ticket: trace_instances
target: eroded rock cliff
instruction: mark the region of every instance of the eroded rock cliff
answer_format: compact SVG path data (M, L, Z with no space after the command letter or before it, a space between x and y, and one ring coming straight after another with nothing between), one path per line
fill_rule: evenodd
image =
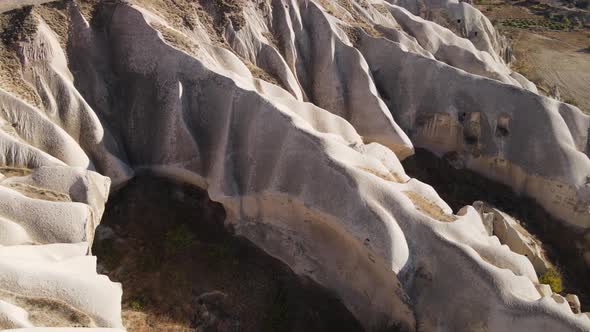
M3 58L0 68L0 159L4 178L0 180L0 292L0 324L6 327L75 326L123 328L120 313L121 287L96 274L95 259L87 254L110 191L123 187L138 172L146 171L206 190L211 200L224 206L226 227L305 277L328 289L368 331L391 327L404 331L590 331L590 319L537 290L539 279L531 262L489 235L477 211L468 205L455 214L430 186L406 175L400 162L420 147L454 158L455 164L510 186L517 192L532 197L551 214L583 231L590 226L589 118L575 107L537 94L536 86L508 67L509 49L487 19L467 3L447 2L435 3L350 0L316 0L207 1L138 0L132 1L59 1L1 13ZM29 305L31 297L55 301L75 318L48 322ZM423 18L437 19L444 27ZM9 1L2 10L14 8Z

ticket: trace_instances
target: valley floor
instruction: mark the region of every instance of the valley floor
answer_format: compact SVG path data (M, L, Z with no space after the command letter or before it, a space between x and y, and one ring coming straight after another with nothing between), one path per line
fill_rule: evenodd
M558 88L562 100L579 107L583 112L590 113L590 29L579 24L573 19L569 19L553 13L554 9L548 5L537 2L527 1L495 1L491 2L481 2L476 6L495 23L501 33L512 39L513 53L516 59L512 65L514 69L524 75L536 84L543 93L549 94L554 87Z

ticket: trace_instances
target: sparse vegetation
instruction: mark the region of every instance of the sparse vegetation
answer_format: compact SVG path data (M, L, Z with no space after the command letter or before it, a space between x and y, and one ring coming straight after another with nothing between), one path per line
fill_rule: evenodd
M0 174L4 175L6 177L20 176L24 176L28 175L32 172L31 169L19 167L5 166L0 166Z
M576 100L572 98L567 98L563 101L566 103L574 106L579 106Z
M561 285L561 291L577 294L583 303L588 302L590 290L586 275L587 267L582 256L577 254L578 249L561 240L565 238L576 239L575 230L563 228L563 224L544 210L531 198L524 197L512 191L510 187L485 178L468 169L457 169L449 162L451 155L439 158L433 154L422 149L416 149L415 155L405 159L402 163L408 175L430 184L434 187L439 194L449 205L455 211L478 200L485 201L519 220L523 227L542 242L545 253L554 266L563 267L562 271L557 270L539 277L540 282L551 285L545 280L558 280Z
M63 202L71 202L71 197L67 194L61 193L45 188L41 188L23 183L15 183L17 182L6 185L10 188L19 192L25 196L36 199L41 199L50 201Z
M31 15L33 7L31 6L27 6L20 9L14 10L0 15L0 38L5 45L9 46L13 46L19 42L29 39L37 30L37 23L33 16Z
M568 18L561 18L557 19L510 19L498 20L503 26L517 28L525 29L542 28L552 30L563 30L571 28L572 25Z
M395 182L397 183L401 183L403 182L401 178L398 174L394 172L384 173L378 172L372 169L363 167L358 167L359 169L370 173L387 181Z
M186 224L181 224L176 226L166 233L165 241L165 245L166 249L173 253L174 253L180 250L185 249L192 245L195 241L195 236Z
M0 289L0 299L18 306L27 310L28 314L28 320L36 326L53 327L92 327L92 321L89 316L56 299L33 296L27 296L6 291Z
M223 15L222 23L227 25L228 19L232 24L233 28L238 31L244 26L245 22L241 6L244 5L238 0L216 0L216 5L219 9Z
M117 269L106 269L110 279L123 283L123 318L125 326L131 331L168 331L219 330L215 324L239 322L239 331L317 331L328 325L339 331L358 331L362 329L339 301L328 292L293 274L284 264L268 255L247 241L234 236L224 225L225 212L222 206L209 200L206 192L187 185L181 185L149 176L136 178L109 200L102 223L112 228L117 237L106 250L120 254L109 254L117 259ZM222 306L217 306L218 302L200 302L200 295L211 292L219 292L225 294ZM102 244L96 240L92 248L100 264L105 265L104 249L97 250ZM175 251L167 250L167 246L183 248ZM144 262L148 262L155 268L145 269ZM210 323L209 314L215 318L211 328Z
M77 4L80 11L83 17L89 22L91 21L95 11L98 3L96 1L88 0L75 0L76 5Z
M59 39L60 44L65 51L67 43L68 37L68 16L65 12L66 6L65 2L56 2L54 3L50 3L34 7L33 13L39 15L46 24L55 32Z
M23 79L21 65L16 53L18 47L20 42L30 39L37 32L37 22L31 13L33 7L24 7L24 8L0 14L0 88L12 93L35 106L40 107L41 103L40 98L30 84Z
M162 34L162 36L167 43L177 48L190 54L194 54L194 50L198 47L189 38L182 33L166 26L161 24L153 23L151 25Z
M280 86L282 86L279 81L263 69L257 66L246 60L243 60L244 64L247 66L251 73L255 78L261 79L270 83Z
M149 296L147 293L143 292L128 301L128 305L130 309L137 311L141 311L142 310L148 305L150 301Z
M418 193L411 191L402 191L414 204L417 210L433 218L433 219L445 222L454 222L457 218L453 215L447 214L444 210L434 203L428 200Z
M349 25L350 26L342 25L341 26L350 37L350 32L360 29L372 37L380 37L383 35L378 31L377 31L371 22L367 21L363 15L357 12L357 11L351 3L350 0L338 0L337 2L333 2L325 0L321 0L320 3L327 13L335 17ZM351 40L358 40L358 38L351 38Z
M267 39L270 44L278 50L280 50L278 45L279 45L278 39L277 39L273 33L266 31L261 34Z
M538 278L540 283L549 285L554 293L558 293L562 291L562 279L560 274L556 269L550 268Z

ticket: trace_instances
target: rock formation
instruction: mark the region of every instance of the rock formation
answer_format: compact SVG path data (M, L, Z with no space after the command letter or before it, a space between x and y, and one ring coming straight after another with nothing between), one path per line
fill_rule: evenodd
M135 0L131 1L59 1L0 14L3 42L0 87L0 196L0 327L10 328L52 326L123 327L120 316L121 287L96 274L95 257L86 255L110 190L121 188L135 173L147 170L206 190L212 200L221 203L227 212L226 226L300 273L332 291L367 330L395 327L402 331L590 331L590 319L584 314L574 314L565 299L542 296L533 263L489 234L478 212L470 205L455 214L430 186L407 176L399 162L420 146L442 155L453 153L460 164L534 198L553 215L581 228L590 228L590 165L588 139L590 118L574 107L540 95L533 84L509 68L508 47L482 14L465 2L397 2L350 0L170 1ZM435 12L449 18L444 27L415 15ZM39 303L52 302L55 312L40 312ZM14 9L12 1L2 1L1 10Z

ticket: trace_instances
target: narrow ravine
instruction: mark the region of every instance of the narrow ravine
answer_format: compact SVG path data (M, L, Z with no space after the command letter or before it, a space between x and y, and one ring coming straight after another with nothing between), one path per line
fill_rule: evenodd
M110 197L93 249L104 272L114 281L121 282L125 291L123 297L123 319L128 331L295 331L363 331L358 322L333 294L308 279L298 277L284 264L268 255L246 240L234 236L224 227L225 211L221 205L210 200L206 192L195 187L152 176L139 176Z
M590 286L587 277L590 272L584 261L582 247L584 239L584 233L570 227L550 215L532 199L518 195L507 186L488 179L470 170L454 168L449 162L447 158L439 158L430 152L423 149L416 149L416 153L402 162L407 174L433 186L440 196L450 205L454 212L459 211L463 206L472 204L478 200L486 202L509 214L520 221L525 228L543 243L543 247L550 261L556 265L561 274L564 288L562 293L573 293L579 296L582 306L582 310L587 310L590 303Z

